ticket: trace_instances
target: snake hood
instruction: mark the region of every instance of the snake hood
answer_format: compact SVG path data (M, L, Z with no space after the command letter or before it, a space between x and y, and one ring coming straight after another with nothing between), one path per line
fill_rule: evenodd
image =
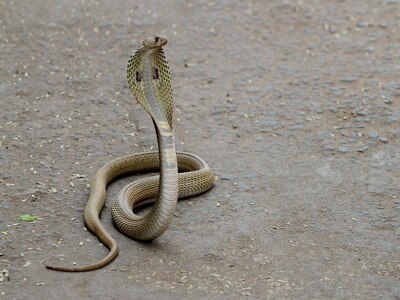
M131 56L128 62L127 73L128 84L135 98L151 116L157 125L164 123L168 123L168 127L173 128L173 95L170 75L168 63L162 47L167 44L167 38L160 36L153 36L145 39L142 44Z

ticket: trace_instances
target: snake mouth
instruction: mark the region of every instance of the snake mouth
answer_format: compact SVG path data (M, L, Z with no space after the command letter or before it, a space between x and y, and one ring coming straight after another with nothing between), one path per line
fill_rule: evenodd
M152 36L154 37L150 37L146 38L143 42L143 46L148 49L152 49L162 47L167 44L168 41L166 37L164 36Z

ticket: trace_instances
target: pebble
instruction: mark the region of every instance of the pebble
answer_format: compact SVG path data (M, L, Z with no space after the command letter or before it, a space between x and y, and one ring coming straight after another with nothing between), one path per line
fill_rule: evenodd
M338 111L336 107L330 107L329 110L330 112L335 113Z
M364 153L368 150L368 146L363 146L365 147L362 147L356 150L357 152Z
M333 145L329 144L325 146L324 149L329 150L327 151L331 151L335 150L335 147Z
M385 98L384 101L384 103L389 104L393 104L393 100L389 98Z
M369 139L370 138L375 139L379 136L379 133L375 131L371 132L368 134Z
M352 149L348 146L341 146L336 150L341 153L346 153L350 151Z
M337 32L338 27L334 25L330 25L329 28L329 32L332 33L332 34Z
M326 111L322 108L318 106L319 107L316 107L312 110L315 112L319 114L325 113L323 112Z
M357 22L356 26L359 28L364 28L368 26L368 24L366 22L360 21L358 22Z
M354 82L358 80L358 78L353 76L349 76L347 77L343 77L339 80L342 82L350 83Z
M364 116L368 114L368 112L364 110L360 111L359 112L358 110L357 115L362 116Z
M388 142L388 138L386 137L382 137L378 139L380 140L378 141L381 141L383 143L387 143Z

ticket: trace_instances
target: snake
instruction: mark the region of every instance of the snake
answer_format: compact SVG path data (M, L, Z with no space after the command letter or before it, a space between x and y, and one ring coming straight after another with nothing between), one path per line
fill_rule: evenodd
M98 169L90 181L90 192L88 201L84 211L84 219L86 226L109 250L108 254L102 259L95 263L81 266L63 266L45 265L48 269L67 272L82 272L96 270L106 266L117 257L119 250L116 242L106 230L100 221L100 214L105 205L106 199L106 188L112 182L121 177L134 174L159 171L159 175L152 176L139 179L125 186L113 202L111 212L113 223L117 229L125 235L139 241L152 241L165 232L172 221L177 204L178 198L184 198L194 196L208 191L214 185L214 177L213 172L206 162L200 157L194 154L183 152L176 152L174 143L173 122L173 96L169 66L163 50L168 41L165 36L152 36L144 40L141 46L130 56L127 67L127 77L128 85L134 97L149 115L152 119L157 137L158 151L133 154L111 160ZM152 203L151 209L145 214L134 214L135 209L147 203Z

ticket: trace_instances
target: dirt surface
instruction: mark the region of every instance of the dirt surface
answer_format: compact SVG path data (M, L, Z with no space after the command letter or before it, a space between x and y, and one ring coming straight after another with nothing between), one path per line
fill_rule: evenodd
M0 1L0 103L1 107L0 164L1 179L0 264L0 299L116 299L141 298L150 299L271 298L308 299L313 298L400 299L400 218L400 1L187 1L83 1ZM45 269L44 262L68 265L93 263L104 257L108 250L84 229L83 212L88 196L88 179L104 162L126 154L154 149L157 145L150 118L132 97L126 82L126 66L129 56L143 38L155 34L165 34L170 41L165 50L170 63L175 95L175 129L177 149L196 153L208 161L218 179L209 193L179 203L172 225L160 238L150 244L135 242L120 234L111 224L109 205L103 211L101 219L120 247L120 254L113 263L99 271L75 274L57 273ZM109 189L109 202L118 192L132 177L114 183ZM18 220L21 214L40 216L34 223Z

